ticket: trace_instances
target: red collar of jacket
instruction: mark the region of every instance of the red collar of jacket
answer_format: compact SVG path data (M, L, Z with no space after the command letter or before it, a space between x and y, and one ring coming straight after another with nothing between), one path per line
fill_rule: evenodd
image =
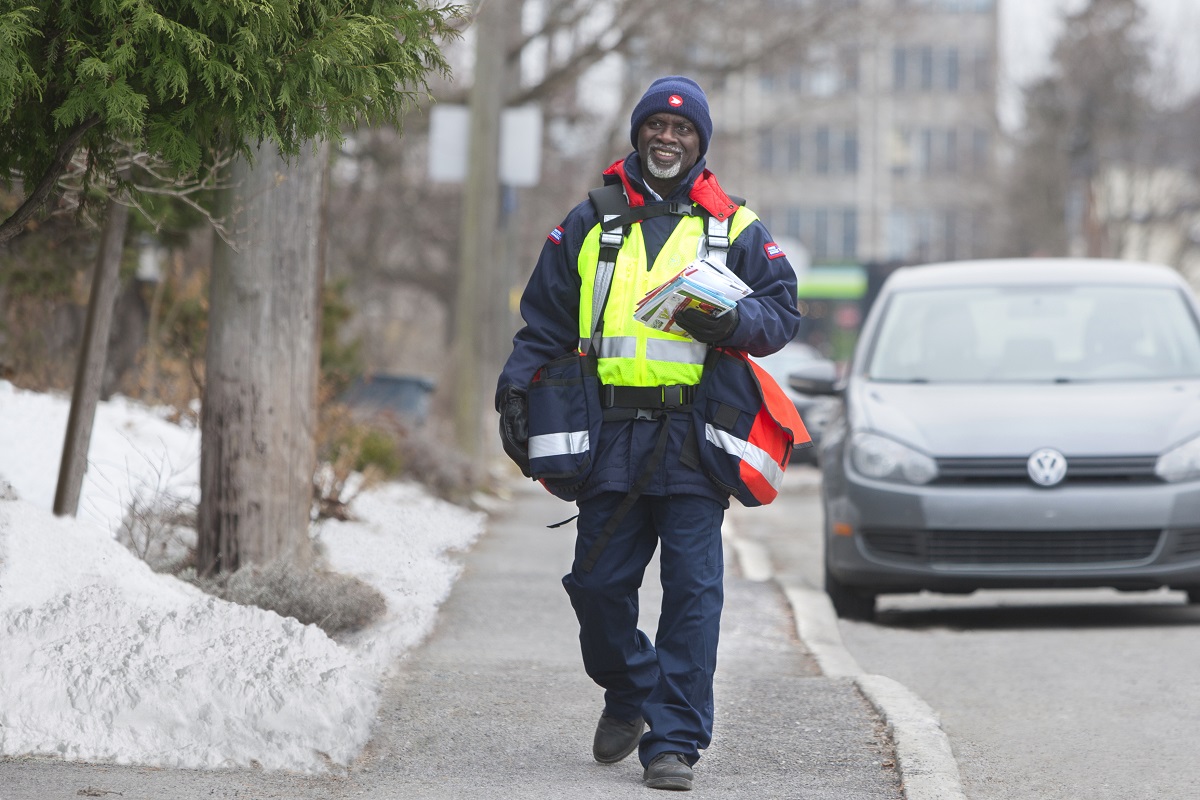
M739 206L721 188L712 172L705 168L702 173L694 182L689 192L689 198L717 219L723 220L733 216ZM625 170L625 159L617 161L604 171L604 176L616 176L622 183L631 208L647 205L645 195L635 187Z

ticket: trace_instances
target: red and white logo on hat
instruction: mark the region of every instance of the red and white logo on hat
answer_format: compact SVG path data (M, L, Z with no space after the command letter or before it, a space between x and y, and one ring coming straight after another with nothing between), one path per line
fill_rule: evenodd
M668 99L668 104L672 106L677 108L683 105L683 100L681 96L677 95L671 95Z

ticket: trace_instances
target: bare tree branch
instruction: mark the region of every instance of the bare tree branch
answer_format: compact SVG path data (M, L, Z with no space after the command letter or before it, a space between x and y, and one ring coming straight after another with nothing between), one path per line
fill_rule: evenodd
M6 219L0 223L0 244L7 242L19 234L32 217L39 212L57 185L85 134L100 122L99 116L92 116L72 128L57 149L53 159L24 202Z

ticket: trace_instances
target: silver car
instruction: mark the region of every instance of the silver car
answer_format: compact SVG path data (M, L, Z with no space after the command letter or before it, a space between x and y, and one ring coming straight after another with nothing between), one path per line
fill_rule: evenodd
M791 384L799 391L837 395L842 405L823 430L820 459L825 520L826 590L841 617L871 619L878 594L929 591L961 593L983 588L1114 587L1121 590L1182 589L1192 603L1200 602L1200 305L1180 275L1164 266L1091 259L1022 259L949 263L899 269L888 279L866 320L844 385L819 376L792 375Z
M791 342L780 350L767 356L754 358L775 380L792 400L812 442L812 446L796 449L791 462L816 464L822 428L837 404L832 397L806 395L795 390L790 384L790 376L795 370L805 369L809 375L823 375L832 382L837 376L837 365L811 346L800 342Z

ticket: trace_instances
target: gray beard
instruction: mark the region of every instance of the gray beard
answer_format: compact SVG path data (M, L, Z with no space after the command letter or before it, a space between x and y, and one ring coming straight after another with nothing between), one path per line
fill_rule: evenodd
M657 166L653 160L648 157L646 166L650 174L657 179L672 179L679 175L682 167L682 160L677 161L671 166L665 169Z

